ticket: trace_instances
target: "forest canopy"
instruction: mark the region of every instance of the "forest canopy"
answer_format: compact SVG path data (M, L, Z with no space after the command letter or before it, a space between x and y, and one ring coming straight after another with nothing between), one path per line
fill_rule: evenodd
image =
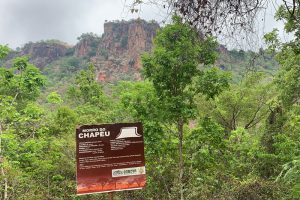
M283 199L295 200L300 198L300 14L300 1L292 1L291 5L284 1L278 10L275 17L285 23L285 31L294 35L294 39L287 42L280 41L276 29L263 37L268 45L266 59L275 58L279 68L274 75L257 70L244 70L237 80L234 73L216 64L221 53L218 49L221 44L209 33L227 25L228 20L216 22L214 17L226 15L241 27L249 25L249 18L262 5L263 1L185 1L177 0L173 5L178 15L174 15L172 22L159 30L154 38L152 50L142 55L142 78L137 81L120 81L110 84L97 81L97 70L94 64L69 55L49 66L43 71L30 62L27 56L16 56L10 60L12 50L7 46L0 44L0 196L2 200L16 199L107 199L107 195L99 194L76 196L75 151L75 129L77 125L125 122L142 122L144 130L147 182L147 186L143 190L119 192L114 195L116 199L128 200L141 199L160 200L189 199L193 200L204 199L218 200L225 199L248 200ZM92 37L92 42L98 41L102 38L92 34L84 34L78 39L85 41ZM232 54L237 62L246 56L246 52L234 50ZM200 37L194 26L206 31L206 37ZM95 53L98 47L93 42L91 58L101 55ZM105 60L109 57L106 51ZM52 65L58 68L49 69Z

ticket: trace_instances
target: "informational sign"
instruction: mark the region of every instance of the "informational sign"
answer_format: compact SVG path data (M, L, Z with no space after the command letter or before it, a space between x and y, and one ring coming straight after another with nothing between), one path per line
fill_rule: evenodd
M77 194L79 195L83 194L107 192L125 190L140 189L144 187L146 183L143 134L142 123L119 123L117 124L87 125L80 126L80 127L76 129L77 181Z

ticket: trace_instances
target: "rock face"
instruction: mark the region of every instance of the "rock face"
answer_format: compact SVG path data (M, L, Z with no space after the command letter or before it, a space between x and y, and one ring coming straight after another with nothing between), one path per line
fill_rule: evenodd
M74 49L75 49L75 51L74 53L76 57L89 57L96 56L96 55L98 48L99 43L100 45L101 39L101 38L96 35L92 33L85 33L87 34L83 34L79 37L78 38L79 42L76 45Z
M67 51L70 46L67 45L61 42L38 42L36 43L27 43L21 50L18 54L18 56L23 56L25 55L29 57L30 62L37 66L38 68L42 69L48 64L55 60L59 59L61 57L65 56Z
M89 51L90 51L90 44L88 40L83 40L81 41L76 45L75 50L75 56L80 57L82 57L87 56Z
M39 68L43 70L45 66L59 59L64 59L65 56L72 56L76 57L80 60L90 61L95 65L97 72L96 79L100 82L114 82L120 80L140 80L141 76L139 71L141 67L141 55L145 52L150 51L152 47L152 43L158 29L161 27L154 21L149 22L139 19L138 20L124 21L118 21L106 22L104 25L104 32L101 37L91 33L82 34L78 39L78 43L73 47L56 40L36 42L34 43L30 42L18 51L11 54L9 60L17 56L28 56L31 63L35 64Z
M152 47L152 43L158 29L159 29L159 25L155 22L147 22L143 20L133 20L131 21L120 21L108 22L104 24L104 33L99 44L98 48L97 55L91 59L95 65L99 73L97 77L98 81L104 82L109 81L115 81L121 79L131 78L130 77L136 80L140 80L141 78L139 71L141 67L141 54L147 51L150 51Z
M102 37L102 43L101 47L108 50L109 53L116 55L124 54L135 55L142 52L150 50L152 46L152 42L153 38L156 34L157 29L159 29L159 25L155 22L147 22L143 20L133 20L128 22L124 21L120 22L108 22L104 24L104 33Z

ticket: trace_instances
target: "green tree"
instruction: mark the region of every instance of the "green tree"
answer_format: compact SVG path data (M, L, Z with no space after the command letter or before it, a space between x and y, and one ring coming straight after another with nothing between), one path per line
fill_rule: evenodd
M68 89L66 102L73 107L75 111L78 116L77 123L100 123L112 121L111 116L114 114L112 109L114 105L114 101L104 94L103 90L102 85L95 80L96 74L96 70L94 66L90 64L87 70L82 70L76 75L75 79L75 83Z
M45 85L45 77L41 73L38 68L28 62L28 57L16 57L13 61L12 68L3 68L5 67L0 68L0 94L4 95L11 96L21 105L29 100L35 100L38 96L40 92L41 87Z
M299 23L300 17L300 1L293 1L292 7L287 4L284 5L279 8L275 16L277 20L283 20L285 24L285 31L288 33L294 34L294 39L288 42L282 43L278 38L277 29L266 35L265 38L270 47L269 49L276 52L276 58L281 67L276 77L275 82L279 92L277 99L273 104L273 109L269 117L267 125L267 129L265 134L267 139L268 145L266 149L269 156L273 155L273 162L278 164L274 168L275 174L271 175L276 176L281 170L278 180L282 180L291 187L294 198L300 198L299 180L299 176L295 174L299 173L299 147L300 143L299 139L300 121L300 111L299 107L300 97L300 83L299 79L300 75L300 27Z
M75 105L78 104L91 103L89 104L97 105L101 107L103 106L103 93L101 85L95 81L95 74L96 70L94 66L90 64L87 70L82 70L76 75L75 82L75 86L71 86L68 91L68 94L70 98L74 101L75 99Z
M201 63L206 64L210 64L214 62L216 58L216 53L215 51L217 43L211 38L201 41L197 33L188 25L182 22L180 18L176 16L173 19L173 23L163 28L157 35L154 41L154 50L149 54L145 54L142 59L143 63L145 77L152 82L160 102L162 106L161 110L161 114L164 120L168 122L172 126L176 126L179 143L179 173L180 199L184 199L184 187L183 178L184 172L183 149L183 140L184 124L188 123L189 120L195 116L195 110L194 97L199 92L193 83L195 79L199 78L200 71L198 65Z
M228 90L224 91L224 92L214 99L209 99L206 101L201 100L201 97L200 97L198 106L205 110L205 115L209 115L213 117L218 123L222 125L229 134L233 130L237 130L237 127L244 127L245 129L249 129L262 124L269 113L269 100L273 97L275 92L272 86L263 73L250 73L238 84L231 84ZM210 92L210 84L203 84L203 90L208 89L208 92Z
M226 152L226 144L224 139L225 135L224 128L213 120L212 118L206 117L200 120L199 125L186 134L186 150L187 158L186 163L188 167L186 169L189 175L187 183L189 186L187 195L188 199L210 199L209 194L217 194L221 187L226 187L221 183L223 182L221 177L218 177L218 174L222 173L226 176L224 172L228 166Z
M123 82L119 83L115 90L115 92L120 99L121 106L114 111L118 113L118 120L141 121L143 125L145 148L145 158L147 161L147 172L148 174L146 196L147 198L162 199L168 199L177 198L177 196L173 194L172 188L172 184L178 173L174 173L176 169L176 159L173 159L178 143L172 129L168 128L162 114L161 105L152 83L148 81L141 81L139 82Z
M3 177L3 182L2 199L7 200L11 195L9 193L9 178L12 178L11 173L15 173L17 169L14 164L18 163L17 154L17 150L21 142L21 134L17 134L25 130L20 127L27 127L34 135L37 127L40 123L41 116L43 115L43 110L31 101L35 101L39 94L42 86L44 86L45 80L44 76L41 73L38 68L28 62L28 58L24 57L17 57L13 59L12 68L1 67L0 70L0 142L0 156L2 161L1 166L1 177ZM9 51L8 46L0 46L0 60L3 59L8 55Z

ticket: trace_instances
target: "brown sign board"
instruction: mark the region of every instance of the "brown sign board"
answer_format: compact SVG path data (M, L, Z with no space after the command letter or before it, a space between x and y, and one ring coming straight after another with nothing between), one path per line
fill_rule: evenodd
M77 195L95 193L99 193L125 190L142 189L146 183L144 151L143 131L141 123L118 123L116 124L87 125L83 125L76 129L76 140L77 184Z

